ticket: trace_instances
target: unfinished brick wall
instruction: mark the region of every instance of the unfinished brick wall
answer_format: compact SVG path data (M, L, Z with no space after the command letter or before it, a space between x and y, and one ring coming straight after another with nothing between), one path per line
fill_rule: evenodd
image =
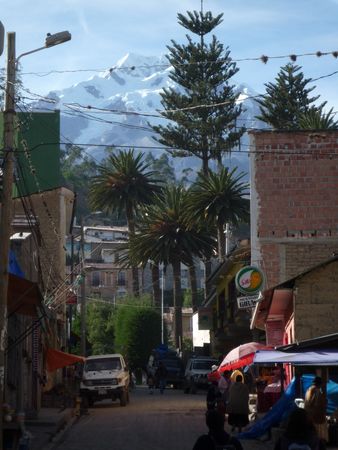
M337 329L337 324L338 306L337 302L338 280L338 261L336 260L307 274L296 281L296 288L295 293L296 299L294 303L295 340L299 341L312 338L318 336L336 333Z
M251 184L252 262L261 266L266 273L269 288L330 257L334 252L338 252L338 131L320 132L290 132L264 131L251 133Z

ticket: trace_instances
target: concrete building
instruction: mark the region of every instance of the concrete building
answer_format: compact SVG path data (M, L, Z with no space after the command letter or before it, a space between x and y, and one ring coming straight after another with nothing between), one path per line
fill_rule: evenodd
M84 265L85 269L86 297L91 298L99 298L113 303L116 299L124 297L127 295L133 295L132 288L132 272L131 268L126 267L126 262L122 259L124 251L121 250L121 245L126 244L128 237L128 230L126 226L120 227L92 226L83 226L84 252ZM67 242L67 268L69 274L73 263L75 274L81 270L79 264L81 257L81 229L78 225L73 228L74 242L73 247L74 260L72 264L71 258L71 239L69 238ZM149 270L140 268L139 271L139 277L140 293L151 293L151 284L144 282L144 278L149 279Z

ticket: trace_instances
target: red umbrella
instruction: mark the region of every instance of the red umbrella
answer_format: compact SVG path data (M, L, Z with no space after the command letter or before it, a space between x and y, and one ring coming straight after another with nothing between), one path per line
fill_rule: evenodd
M255 342L251 342L249 343L243 344L235 348L228 353L223 360L218 370L221 373L227 370L233 370L247 365L252 364L254 355L257 350L267 350L271 349L271 347Z

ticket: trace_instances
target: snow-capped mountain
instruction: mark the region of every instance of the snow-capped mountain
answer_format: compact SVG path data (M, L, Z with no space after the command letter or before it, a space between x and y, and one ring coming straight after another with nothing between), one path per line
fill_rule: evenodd
M61 109L61 138L63 142L67 141L87 145L89 151L96 159L102 157L105 148L96 145L160 147L153 138L154 132L149 128L149 123L154 124L163 123L163 119L159 117L158 110L162 109L159 94L164 87L175 87L174 83L169 78L170 69L166 57L147 57L135 54L129 53L118 61L111 69L90 78L84 81L62 90L50 92L47 97L54 100L53 109ZM259 127L255 117L258 112L257 105L249 98L256 94L247 86L243 84L236 87L241 92L240 99L244 104L245 111L240 118L239 125L245 125L249 128ZM244 136L241 148L243 155L235 152L225 164L233 166L238 166L247 172L248 160L246 153L248 146L248 139ZM174 165L179 173L185 168L200 169L201 164L199 158L174 158ZM45 102L38 102L38 107L47 109ZM152 150L154 156L159 155L162 150Z

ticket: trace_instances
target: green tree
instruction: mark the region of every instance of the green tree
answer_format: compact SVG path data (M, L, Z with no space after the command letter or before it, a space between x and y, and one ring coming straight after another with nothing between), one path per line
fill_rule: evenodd
M114 353L115 349L114 344L114 308L112 304L106 303L102 303L102 301L93 301L88 304L86 318L87 338L91 348L91 354L105 354Z
M91 206L95 209L110 213L114 211L120 215L124 213L127 220L129 235L129 239L133 237L135 233L135 219L140 206L148 204L152 201L154 194L160 192L160 181L154 177L156 172L149 170L149 164L145 163L143 152L136 155L132 149L126 152L120 151L116 154L109 155L103 164L98 165L97 171L97 175L91 178L91 185L89 195L89 201ZM139 295L138 267L132 266L133 286L133 292L135 296Z
M275 129L286 130L299 129L300 125L299 121L301 116L310 109L310 105L318 100L319 96L310 97L310 93L315 89L315 86L309 87L308 86L312 79L305 78L300 66L289 63L281 68L275 80L275 84L270 82L265 84L266 90L266 94L256 100L260 107L260 115L256 118L270 125ZM312 106L311 108L318 111L325 106L325 102L318 107Z
M167 153L163 153L159 158L155 158L152 153L148 153L144 161L156 172L158 177L163 180L167 184L175 184L176 180L174 167L170 161Z
M137 300L133 299L132 305L128 305L120 304L117 308L115 319L115 346L116 350L125 356L131 369L141 368L145 366L153 348L157 346L161 340L161 317L159 311L151 307L148 302L143 299Z
M161 101L165 111L160 114L171 121L167 124L152 127L160 137L154 137L160 143L173 149L169 152L174 156L182 157L195 156L201 159L203 173L207 174L209 167L209 161L213 159L221 163L223 154L230 151L238 142L244 132L244 128L236 128L236 120L241 112L241 107L236 103L239 95L235 93L234 86L230 84L230 80L239 70L231 58L228 46L225 50L223 45L214 35L207 44L204 37L221 23L223 14L213 17L211 12L187 12L186 16L178 13L178 23L192 33L199 37L198 42L194 42L191 37L187 34L187 43L183 46L172 40L168 47L169 53L167 57L173 68L169 75L170 79L177 84L178 88L165 88L161 94Z
M174 320L175 342L177 348L182 342L182 310L183 298L181 286L181 262L189 266L193 256L202 257L206 255L210 256L214 247L214 241L211 235L204 230L188 226L185 213L188 205L188 193L182 186L170 186L165 188L161 196L156 196L152 204L144 208L142 218L139 222L138 231L129 241L129 250L131 257L137 260L150 260L157 264L171 265L173 269L174 281L174 300L175 316Z
M249 218L249 199L247 198L249 194L249 187L248 183L242 181L245 174L241 173L237 174L237 167L230 171L228 168L222 168L219 173L210 172L207 176L201 175L191 189L190 196L190 204L187 210L187 216L194 223L199 220L203 222L205 221L211 225L216 225L217 229L218 251L218 256L220 261L224 261L225 257L225 227L227 223L235 225L242 221L247 221Z
M307 111L299 116L299 123L300 129L317 130L338 129L338 120L336 122L332 107L326 114L322 109L312 107Z
M88 196L91 177L95 175L97 169L97 165L94 160L87 155L81 147L70 144L67 144L64 149L61 149L61 158L60 160L62 178L64 186L76 193L76 217L82 217L89 214L90 210L88 206Z

